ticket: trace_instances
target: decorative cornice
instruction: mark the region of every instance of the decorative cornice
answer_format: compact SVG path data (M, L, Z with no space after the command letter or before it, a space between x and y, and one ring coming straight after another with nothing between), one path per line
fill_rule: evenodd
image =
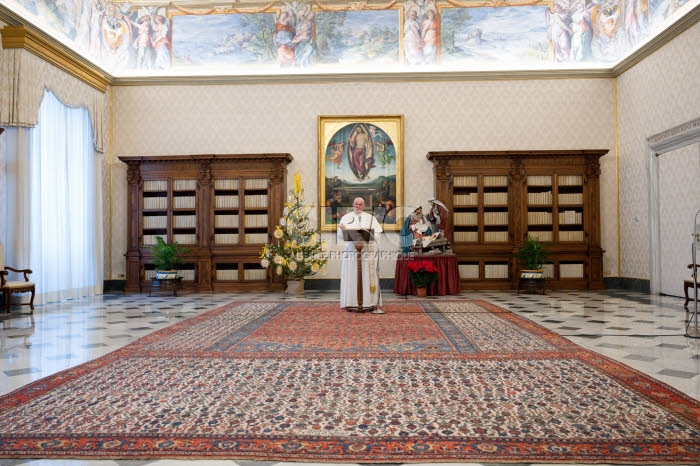
M646 142L650 149L657 153L661 153L681 147L700 137L700 117L697 118L649 137Z
M114 78L111 86L177 85L216 85L237 84L241 85L260 84L310 84L364 82L371 83L429 82L521 80L568 79L608 79L614 77L609 70L532 70L528 71L505 71L415 72L355 73L274 74L264 75L220 75L198 76L130 77Z
M86 60L78 57L66 51L64 47L47 39L41 35L21 25L7 26L0 30L2 37L2 49L24 49L34 54L103 93L105 93L111 81L111 76L99 71Z

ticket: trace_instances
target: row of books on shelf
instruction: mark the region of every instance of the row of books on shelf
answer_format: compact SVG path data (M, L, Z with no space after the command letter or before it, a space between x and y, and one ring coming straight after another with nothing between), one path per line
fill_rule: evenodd
M582 231L559 231L558 237L561 242L583 242L586 234ZM478 232L474 231L455 231L453 234L453 240L458 243L478 242ZM484 232L484 242L508 242L508 232ZM542 242L553 242L553 231L529 231L528 234L532 237L537 239Z
M215 245L216 244L222 245L227 244L238 244L239 240L239 233L215 233L214 238ZM248 244L265 244L268 240L268 233L247 233L244 235L245 243Z
M476 206L478 203L478 193L470 193L466 194L453 194L453 202L455 205Z
M528 211L527 214L528 225L552 225L553 216L551 212L534 212Z
M227 269L223 270L216 270L216 275L215 275L217 280L238 280L238 270L236 269L230 270L232 269Z
M143 235L142 240L144 246L149 246L154 245L157 243L156 238L157 236L161 236L166 243L168 243L168 235Z
M173 207L177 209L194 209L196 204L195 196L173 196Z
M566 242L580 242L584 241L584 231L559 231L558 235L559 241ZM529 231L528 235L542 242L553 242L553 231Z
M453 176L453 187L476 187L478 180L477 176Z
M508 201L508 192L488 192L484 194L484 205L507 205Z
M238 228L239 224L239 215L232 215L216 214L215 217L215 228Z
M197 183L195 179L186 179L188 180L180 179L175 179L173 182L173 191L195 191Z
M267 277L267 270L263 269L244 269L244 280L265 280Z
M483 187L508 187L508 175L487 175L483 177ZM459 175L453 177L453 187L478 187L478 177L473 175Z
M157 216L143 216L143 229L167 229L167 215L159 215ZM196 215L185 215L179 216L177 215L172 218L174 228L196 228Z
M214 186L215 190L238 190L238 178L234 179L214 179Z
M267 277L267 271L263 269L244 269L243 274L245 280L265 280ZM217 269L215 274L216 280L238 280L239 274L237 269Z
M253 228L268 227L268 214L259 214L257 215L248 215L244 216L244 221L245 227Z
M238 280L239 275L237 269L220 269L216 271L215 276L217 280ZM244 280L266 280L267 276L267 271L263 269L251 269L247 270L244 270ZM195 270L178 270L178 276L182 276L185 281L195 281ZM148 269L145 272L145 279L150 280L154 279L157 271Z
M479 264L459 264L458 266L460 278L465 279L480 279L479 272Z
M551 205L553 200L552 191L546 191L544 192L528 193L528 204L533 205Z
M196 234L174 234L173 237L173 241L184 245L193 245L197 243L197 239Z
M143 192L156 192L167 191L168 187L167 180L148 180L143 182Z
M583 223L583 213L578 211L572 210L565 210L559 212L559 223L569 225L579 225Z
M559 276L561 279L574 278L584 278L584 272L583 263L559 263ZM484 279L509 279L509 264L484 264ZM460 278L465 279L480 279L479 264L458 264ZM554 264L550 263L542 265L545 278L554 278Z
M463 226L478 225L478 212L454 212L454 224L458 226Z
M197 239L196 234L174 234L172 238L173 241L184 245L193 245L197 243ZM156 237L161 236L166 243L170 242L167 234L158 235L144 234L142 240L144 246L148 246L155 245L157 241Z
M508 211L499 211L497 212L484 212L484 224L493 226L498 225L508 225Z
M196 215L173 215L173 228L196 228L197 219Z
M559 263L559 274L560 278L584 278L583 267L583 263Z
M253 179L255 178L247 178L244 182L245 189L250 190L266 190L268 187L268 178Z
M528 235L536 239L541 242L549 242L553 241L553 232L551 231L530 231L529 230Z
M255 195L245 195L245 200L244 200L246 208L268 208L268 196L265 194L257 194Z
M509 279L509 264L484 264L484 279Z
M167 215L161 215L159 216L143 216L143 229L167 229Z
M457 243L478 242L478 232L472 231L455 231L453 234L453 240ZM508 231L484 231L484 242L509 242L509 236Z
M559 240L566 242L584 242L584 231L559 231Z
M466 242L478 242L478 232L474 231L455 231L453 234L453 238L455 242L461 243Z
M583 204L583 193L560 193L558 197L559 204Z
M453 176L453 187L457 188L472 187L477 187L478 183L478 177L470 175ZM508 175L483 176L483 187L504 187L508 186ZM583 186L583 176L579 175L558 175L558 186ZM527 186L552 186L552 175L529 175L527 178Z
M214 236L214 240L215 244L238 244L239 240L238 241L239 235L236 233L216 233Z
M261 194L257 195L244 195L244 202L245 208L255 209L268 208L268 196L265 194ZM215 195L215 204L216 208L238 208L239 204L239 200L238 195Z
M143 208L147 210L164 210L168 208L168 203L167 197L143 197Z
M497 175L495 176L483 176L483 183L484 187L508 187L508 176L502 175Z
M484 242L505 242L509 241L509 236L508 231L484 231Z
M531 175L527 177L527 186L552 186L552 179L551 175Z
M238 203L239 198L238 195L215 195L215 208L238 208L239 202Z
M583 186L583 175L558 175L558 182L559 186Z

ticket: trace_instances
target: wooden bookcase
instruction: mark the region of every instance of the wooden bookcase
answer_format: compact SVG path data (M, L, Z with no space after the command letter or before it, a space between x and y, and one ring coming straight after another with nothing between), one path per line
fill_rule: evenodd
M150 260L149 245L155 243L155 236L162 236L167 242L176 241L191 250L181 271L184 289L192 291L205 291L255 289L282 289L281 282L273 280L260 264L260 252L263 244L269 243L277 221L281 218L286 196L287 165L294 159L289 153L273 154L186 155L176 156L119 157L127 166L128 196L128 231L126 261L126 292L149 291L154 273Z
M576 150L544 151L461 151L429 152L426 157L433 162L436 198L444 202L450 210L453 233L449 240L458 257L462 289L517 289L519 265L513 256L528 233L544 243L549 255L545 270L549 289L604 289L600 235L600 157L606 154L608 150Z

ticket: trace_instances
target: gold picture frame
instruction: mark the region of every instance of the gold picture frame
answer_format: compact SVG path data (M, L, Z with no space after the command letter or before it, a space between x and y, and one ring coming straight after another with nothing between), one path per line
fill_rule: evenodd
M403 115L380 115L378 116L318 116L319 201L319 221L321 231L335 231L342 215L352 210L352 203L355 198L360 197L365 200L366 210L382 223L384 230L400 231L396 216L403 203L403 162L404 158L403 137Z

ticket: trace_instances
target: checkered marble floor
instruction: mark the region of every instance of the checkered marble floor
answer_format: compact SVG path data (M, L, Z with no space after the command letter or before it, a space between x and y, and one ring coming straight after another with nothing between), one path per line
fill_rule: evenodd
M235 299L256 300L338 300L339 293L307 291L304 298L291 297L281 293L247 293L185 294L179 297L112 294L37 306L33 316L25 315L26 307L18 309L8 316L0 313L0 395L8 393L30 382L104 355L152 332L219 306ZM558 333L579 345L624 363L661 381L696 399L700 399L700 339L692 339L685 336L686 325L690 315L684 310L682 298L651 295L621 290L608 290L603 292L569 291L549 291L547 295L516 294L512 292L467 291L458 296L443 297L439 299L483 299L529 319ZM16 460L0 459L0 466L101 466L182 465L186 461L188 466L281 466L292 463L210 460ZM415 300L413 296L397 296L385 291L382 298L386 300L404 299Z

